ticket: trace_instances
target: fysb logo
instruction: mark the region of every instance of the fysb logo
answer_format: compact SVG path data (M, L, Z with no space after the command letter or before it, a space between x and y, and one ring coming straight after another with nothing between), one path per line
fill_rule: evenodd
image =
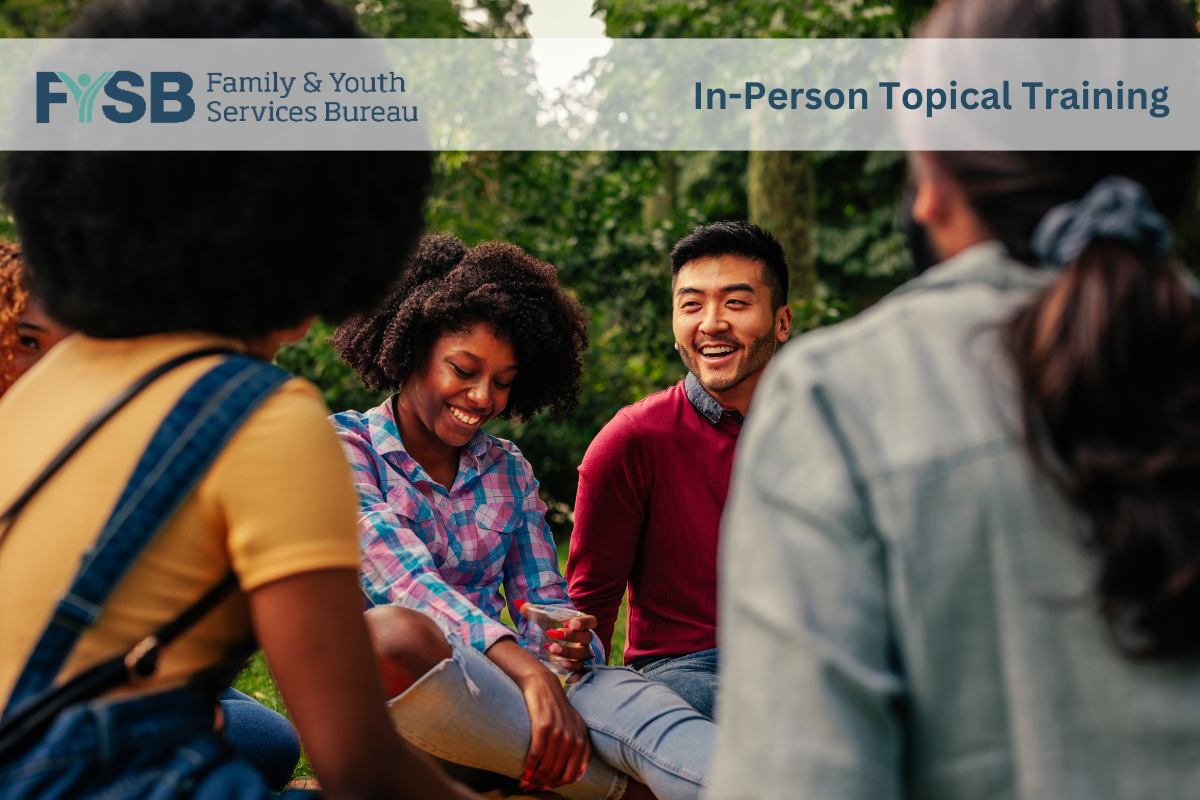
M147 99L134 89L145 88L145 80L137 73L127 70L102 72L95 78L86 73L73 77L65 72L37 71L36 123L49 123L51 106L55 104L67 104L68 93L54 90L54 84L64 84L76 102L78 122L92 122L94 101L102 93L117 104L105 104L100 107L103 115L112 122L131 123L140 120L147 114ZM178 123L191 119L195 111L195 101L189 96L194 83L188 73L172 72L150 72L149 110L151 123Z

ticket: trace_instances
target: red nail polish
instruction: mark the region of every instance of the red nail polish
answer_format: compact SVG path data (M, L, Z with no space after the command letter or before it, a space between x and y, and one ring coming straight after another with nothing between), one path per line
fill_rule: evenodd
M561 629L551 629L546 631L546 635L550 638L558 640L563 640L567 632Z

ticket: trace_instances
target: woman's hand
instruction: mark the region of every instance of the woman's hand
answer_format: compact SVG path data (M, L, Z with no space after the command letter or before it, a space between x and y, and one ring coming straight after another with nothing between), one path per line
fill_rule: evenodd
M580 715L569 703L557 676L539 665L541 674L521 687L523 692L531 720L532 736L522 788L543 787L551 788L576 781L583 775L590 757L590 741L587 728Z
M547 645L546 649L555 656L562 667L572 672L580 672L584 667L584 662L591 658L590 646L593 640L592 630L597 626L597 620L594 616L588 615L566 621L564 629L551 629L545 633L550 638L558 640L558 642Z
M552 788L579 780L586 770L591 754L588 730L579 713L571 706L557 677L540 662L511 639L503 639L487 649L486 656L517 683L523 694L530 718L532 737L521 782L522 790Z

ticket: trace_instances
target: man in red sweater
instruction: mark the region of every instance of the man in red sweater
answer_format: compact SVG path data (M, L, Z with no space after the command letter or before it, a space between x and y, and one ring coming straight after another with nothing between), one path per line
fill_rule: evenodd
M790 332L792 316L787 304L788 272L782 248L770 234L747 222L725 222L698 228L678 243L672 254L672 323L677 349L690 374L678 384L619 411L592 442L579 469L580 477L567 573L570 597L579 609L598 618L597 634L608 650L622 597L628 585L631 606L624 662L673 688L698 710L712 718L717 676L716 608L718 535L737 439L763 369Z

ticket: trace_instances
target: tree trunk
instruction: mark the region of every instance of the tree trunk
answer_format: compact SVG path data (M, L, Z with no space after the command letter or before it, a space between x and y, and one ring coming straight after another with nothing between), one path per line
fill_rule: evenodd
M657 160L662 179L656 193L643 198L643 224L647 232L673 215L678 203L678 191L679 163L675 153L666 151L657 153Z
M750 151L747 184L747 198L751 221L774 235L782 244L789 267L789 300L811 297L817 284L812 252L812 239L816 210L811 164L806 152L778 151Z

